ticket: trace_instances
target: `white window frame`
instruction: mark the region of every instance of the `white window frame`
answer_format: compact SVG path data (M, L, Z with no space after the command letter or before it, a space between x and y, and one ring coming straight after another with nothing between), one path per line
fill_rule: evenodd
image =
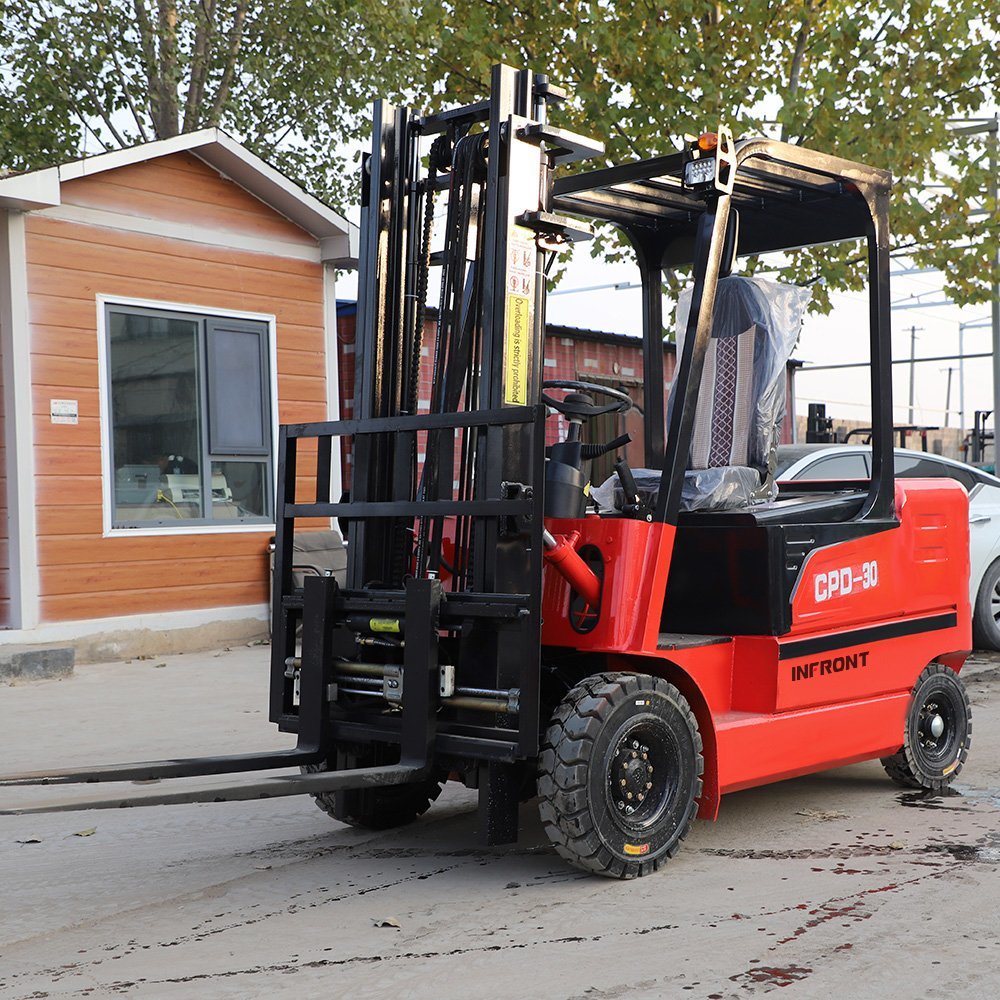
M103 537L122 537L175 536L181 534L274 533L275 521L231 524L214 523L126 528L113 527L113 483L109 473L112 450L111 391L106 320L108 307L144 308L228 319L261 322L267 325L272 443L271 474L272 506L277 483L278 422L277 343L275 315L219 308L211 305L152 300L104 294L96 296L101 453Z

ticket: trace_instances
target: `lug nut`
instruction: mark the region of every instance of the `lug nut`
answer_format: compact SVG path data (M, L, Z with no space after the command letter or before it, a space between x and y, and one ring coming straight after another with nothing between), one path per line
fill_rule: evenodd
M644 799L644 795L643 793L639 793L637 797L638 801L642 802Z
M646 782L645 788L648 790L652 788L652 782Z
M633 751L631 755L632 759L637 759L638 755L637 751Z
M644 761L648 760L648 753L644 753L646 752L642 753L642 758Z
M627 783L626 778L625 780L624 778L620 780L620 784L624 787Z
M628 792L626 793L626 797L629 801L630 800L634 797L632 792Z

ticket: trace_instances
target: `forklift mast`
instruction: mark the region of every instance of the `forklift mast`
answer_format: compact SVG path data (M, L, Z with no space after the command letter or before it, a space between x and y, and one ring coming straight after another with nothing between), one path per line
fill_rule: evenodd
M434 750L482 760L480 784L513 782L503 769L538 753L545 406L540 404L543 352L545 264L566 242L590 236L589 229L551 212L552 172L556 163L601 152L603 147L546 124L547 105L563 96L544 76L497 66L489 100L429 117L379 101L375 107L372 153L364 158L354 420L282 427L279 446L271 717L284 730L304 733L303 705L316 726L316 745L367 739L398 724L402 761L426 763ZM292 537L297 520L340 517L348 549L346 587L330 579L309 579L302 594L292 588ZM357 709L331 713L331 695L385 694L397 719ZM342 437L352 439L350 497L330 497L331 467ZM424 342L429 272L441 268L437 334L432 348ZM421 410L421 355L434 351L429 404ZM432 252L437 197L447 192L442 249ZM439 698L455 708L439 717ZM301 625L302 657L295 655Z

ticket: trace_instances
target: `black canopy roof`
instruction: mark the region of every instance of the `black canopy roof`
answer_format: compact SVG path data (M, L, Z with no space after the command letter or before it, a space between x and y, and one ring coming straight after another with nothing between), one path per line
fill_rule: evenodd
M736 165L731 204L739 213L739 256L865 237L872 232L878 193L888 193L892 178L887 171L778 141L758 138L737 141L735 151ZM698 219L707 209L703 193L683 187L682 174L690 155L678 153L581 173L555 181L555 207L565 212L611 222L637 235L646 229L661 235L664 267L690 262Z

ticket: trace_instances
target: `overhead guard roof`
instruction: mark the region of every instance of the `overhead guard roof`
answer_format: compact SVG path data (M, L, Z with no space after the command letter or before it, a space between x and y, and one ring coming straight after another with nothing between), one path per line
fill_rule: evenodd
M886 171L775 140L753 138L736 143L737 168L731 204L740 215L738 254L742 256L777 250L785 250L866 236L872 229L876 195L891 188L891 175ZM577 174L555 181L555 207L564 212L611 222L632 233L661 234L664 267L690 263L698 218L706 212L706 200L681 185L685 155L679 152L660 157Z

